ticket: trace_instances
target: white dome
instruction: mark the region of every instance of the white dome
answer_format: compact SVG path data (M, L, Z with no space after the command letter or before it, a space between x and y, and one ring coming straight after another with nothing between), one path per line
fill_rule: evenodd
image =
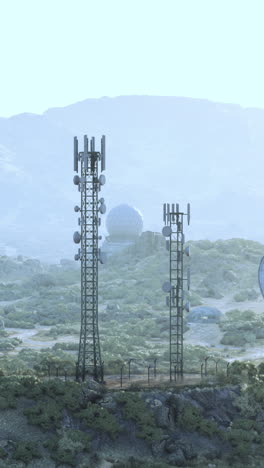
M106 219L106 227L109 234L110 238L125 239L133 239L137 237L142 233L143 225L143 218L141 213L135 208L126 204L121 204L111 209Z

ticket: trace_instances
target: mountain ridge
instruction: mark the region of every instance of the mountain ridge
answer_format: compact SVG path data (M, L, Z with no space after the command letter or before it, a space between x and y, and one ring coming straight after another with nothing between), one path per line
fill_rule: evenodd
M23 170L26 180L25 184L13 175L8 177L2 172L0 194L2 199L9 198L8 212L16 213L10 226L0 222L2 230L0 241L5 243L9 240L19 253L43 257L48 255L50 259L73 255L72 234L77 224L71 207L78 202L79 196L72 184L72 140L74 135L78 135L81 147L83 134L94 135L98 141L102 134L106 134L106 173L107 183L102 193L106 200L108 210L122 201L135 206L143 212L145 229L159 231L162 226L162 202L179 202L183 209L189 201L192 206L192 223L186 234L191 239L207 238L211 239L237 237L251 238L260 241L264 239L264 227L261 222L260 215L264 200L264 189L262 185L264 137L264 109L243 108L236 104L215 103L208 100L177 97L148 96L125 96L88 99L68 106L49 109L42 114L23 113L0 121L0 145L13 155L12 163L19 173ZM6 220L7 208L1 207L2 219ZM16 230L25 233L21 236L16 236ZM30 232L32 241L26 240Z

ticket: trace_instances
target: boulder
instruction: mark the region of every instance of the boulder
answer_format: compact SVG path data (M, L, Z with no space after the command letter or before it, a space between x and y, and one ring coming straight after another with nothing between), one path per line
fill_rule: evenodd
M172 422L170 416L170 410L167 406L163 405L159 408L158 407L154 413L155 417L158 427L166 429L167 428L172 428Z
M151 409L153 413L158 427L168 429L172 429L174 428L174 424L172 422L170 412L170 408L165 399L163 395L162 400L162 402L159 398L160 395L151 395L150 397L146 398L145 402Z
M85 405L88 402L94 402L98 400L102 399L103 396L105 392L105 387L101 384L92 379L88 379L86 383L85 387L82 388L82 401Z
M179 447L179 442L178 440L174 438L171 438L166 441L165 448L168 453L174 453Z
M186 466L186 462L187 463L182 449L181 448L177 448L177 450L169 455L167 458L168 463L169 463L175 466L181 466L179 467Z
M99 404L103 407L111 411L111 410L114 411L116 409L117 405L116 401L112 395L110 394L106 394L103 398L102 402Z
M103 385L92 378L91 378L87 380L86 384L86 388L94 391L98 393L103 393L105 389Z
M172 437L167 440L166 439L165 448L166 452L170 453L174 453L178 452L179 449L181 449L183 453L185 458L188 460L195 458L197 454L192 444L187 440L186 440L179 435L181 434L174 433Z
M156 457L161 457L164 453L166 442L166 440L162 440L161 442L155 441L153 442L151 447L153 456Z
M120 306L117 304L107 304L106 311L109 314L115 314L120 312Z

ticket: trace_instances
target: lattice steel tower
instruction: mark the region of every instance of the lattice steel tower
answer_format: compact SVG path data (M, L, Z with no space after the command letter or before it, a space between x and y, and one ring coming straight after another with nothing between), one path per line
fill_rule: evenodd
M105 257L98 247L98 226L102 223L99 214L104 214L106 210L103 198L98 199L98 194L105 182L105 177L102 173L99 177L99 160L101 163L101 172L105 170L105 135L101 139L101 152L95 151L95 138L92 137L90 143L90 151L87 135L84 135L84 152L78 152L78 142L77 137L74 137L74 171L78 172L78 167L79 161L81 166L81 176L75 175L73 181L77 186L81 194L81 207L75 206L74 210L81 213L78 223L81 227L81 233L76 231L73 236L74 242L81 245L78 252L75 256L75 260L81 260L81 322L78 358L76 365L76 379L84 381L87 375L92 375L97 381L103 381L103 367L101 357L98 323L98 261L105 263Z
M170 380L172 380L172 374L183 377L184 368L183 349L183 312L185 308L189 313L190 307L189 301L184 306L184 291L183 286L185 279L187 282L187 288L190 289L190 268L187 269L187 278L184 278L184 254L189 257L190 253L189 247L184 248L185 237L183 231L183 218L185 213L181 212L178 204L163 204L163 218L165 225L162 230L162 234L167 238L166 243L166 247L169 252L169 271L170 279L164 283L162 287L163 291L169 293L166 299L166 303L170 311L169 333L170 373ZM188 224L190 223L190 204L188 204L186 213Z

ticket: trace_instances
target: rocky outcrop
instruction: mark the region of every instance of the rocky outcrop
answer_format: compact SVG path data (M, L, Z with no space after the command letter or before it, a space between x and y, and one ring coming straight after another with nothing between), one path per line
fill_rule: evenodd
M156 468L155 462L165 465L184 467L208 467L223 458L223 454L232 454L233 447L239 444L255 444L264 428L264 408L258 403L256 415L252 409L249 418L245 420L245 414L241 416L240 412L247 399L238 385L219 388L200 388L165 391L160 390L138 391L105 391L103 386L93 381L89 381L82 388L80 405L76 411L71 409L71 405L62 408L61 417L56 420L56 426L51 425L50 435L58 439L53 448L62 459L66 454L69 443L78 467L81 467L81 457L99 456L97 466L101 468L99 461L109 462L113 468ZM30 441L35 440L37 445L43 442L42 450L46 457L49 450L45 444L48 435L40 424L43 420L38 418L38 413L34 413L35 419L27 421L25 409L34 407L32 400L19 397L17 409L6 409L1 413L0 436L0 455L11 458L15 448L12 443L22 442L27 443L30 434ZM232 425L241 419L245 432L235 430L231 439L224 436L232 431ZM75 443L85 451L86 437L91 440L88 452L78 453ZM60 452L60 444L64 444L65 453ZM252 438L248 438L248 433L252 430ZM17 433L18 425L22 429Z
M216 432L204 434L198 430L191 430L191 421L189 421L187 427L182 426L182 414L186 407L195 408L201 416L201 420L208 421L216 426L220 430L226 430L235 417L240 413L235 403L236 398L240 395L240 386L232 386L234 387L196 389L181 391L180 393L155 391L149 392L140 392L140 396L145 402L147 407L154 416L158 428L162 429L162 434L160 440L152 442L151 447L153 457L165 461L173 466L187 466L191 462L192 464L199 460L211 461L220 458L222 453L227 453L230 449L229 444L220 438ZM114 395L105 397L103 405L107 407L113 411L117 410Z

